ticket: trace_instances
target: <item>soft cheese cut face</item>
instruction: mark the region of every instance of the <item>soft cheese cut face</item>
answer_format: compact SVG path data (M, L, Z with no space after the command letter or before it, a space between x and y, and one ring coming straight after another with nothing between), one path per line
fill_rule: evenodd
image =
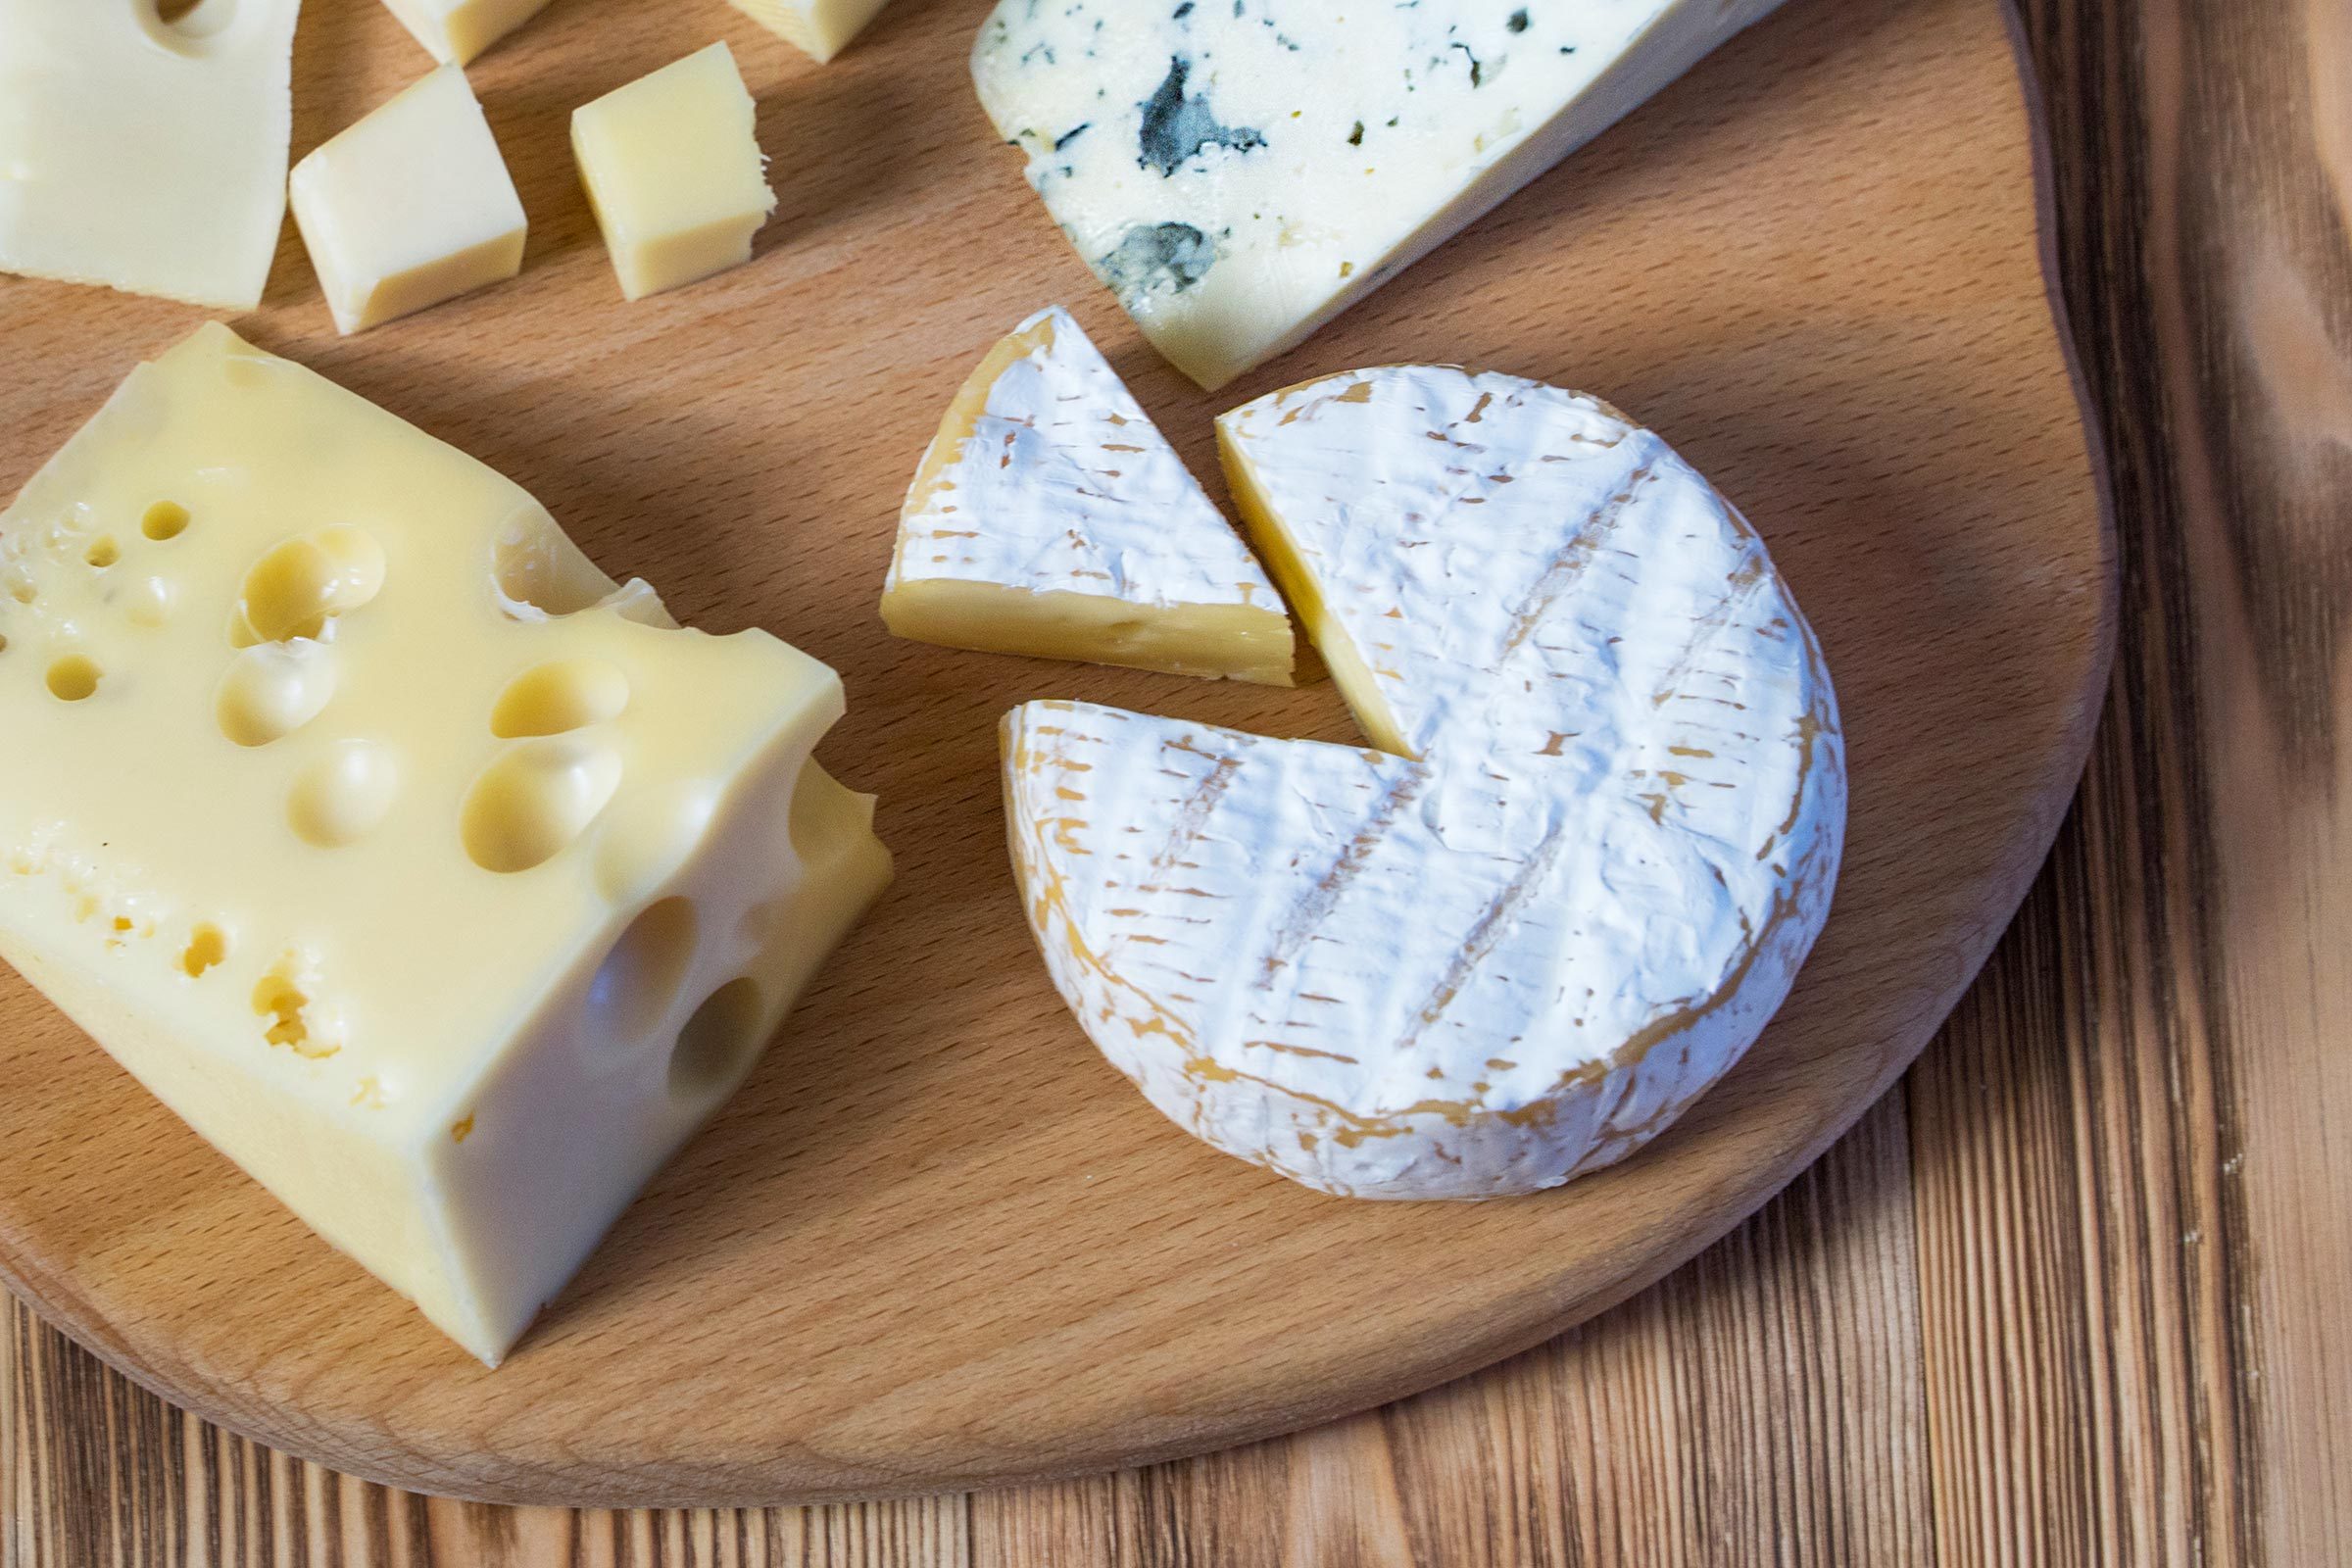
M1780 1004L1828 913L1846 809L1842 748L1833 691L1812 632L1745 521L1659 439L1591 399L1503 376L1392 368L1344 375L1260 399L1220 422L1229 467L1252 527L1365 727L1385 751L1270 739L1080 704L1031 703L1007 716L1004 737L1012 853L1034 928L1057 985L1100 1049L1167 1115L1215 1146L1325 1191L1362 1197L1474 1199L1538 1190L1623 1156L1664 1128L1745 1050Z
M1295 643L1288 612L1260 565L1071 317L1053 308L1026 320L986 358L959 394L918 469L905 506L881 610L895 634L949 646L1290 685Z
M154 0L0 0L0 270L113 287L224 309L250 309L260 302L284 215L290 128L291 49L299 0L205 0L171 24L159 20Z
M815 770L808 752L844 708L834 672L760 631L716 638L676 628L643 583L617 588L510 480L315 375L210 325L129 378L0 519L0 952L201 1133L471 1351L495 1361L571 1273L635 1191L738 1082L808 975L887 876L869 807Z
M1174 365L1211 389L1302 340L1326 320L1620 118L1780 0L1591 0L1548 5L1484 0L1335 7L1322 0L1253 0L1158 8L1146 17L1118 0L1003 0L976 41L972 71L995 127L1028 155L1028 178L1087 263Z

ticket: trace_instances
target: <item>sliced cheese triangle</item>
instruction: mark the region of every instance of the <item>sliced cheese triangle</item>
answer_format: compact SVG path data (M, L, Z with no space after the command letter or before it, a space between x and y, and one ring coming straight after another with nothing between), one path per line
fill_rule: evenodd
M1286 686L1292 684L1294 641L1290 619L1268 576L1076 322L1057 307L1033 316L997 346L963 385L923 461L905 505L881 612L896 635L964 649L1097 662Z
M1214 1146L1321 1190L1366 1197L1474 1199L1539 1190L1623 1156L1662 1130L1750 1046L1781 1003L1826 917L1842 844L1846 786L1838 710L1818 644L1755 533L1663 440L1590 398L1504 376L1396 367L1346 374L1270 396L1225 416L1219 434L1247 516L1377 750L1271 739L1083 704L1030 703L1007 715L1004 735L1012 855L1034 931L1056 984L1099 1048L1167 1115Z

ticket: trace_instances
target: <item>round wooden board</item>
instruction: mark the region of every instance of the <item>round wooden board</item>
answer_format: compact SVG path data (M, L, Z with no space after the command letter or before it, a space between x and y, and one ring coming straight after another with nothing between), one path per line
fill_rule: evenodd
M983 0L900 0L856 49L820 72L714 0L563 0L472 72L534 222L518 281L350 341L337 340L290 230L264 309L239 326L481 458L536 491L609 569L651 576L696 623L765 626L843 669L853 708L823 754L845 779L878 793L901 880L822 978L750 1086L651 1188L503 1370L485 1372L209 1151L15 977L0 971L0 1275L72 1335L166 1397L231 1428L369 1479L487 1499L608 1505L775 1502L968 1487L1143 1462L1272 1434L1418 1390L1519 1349L1641 1289L1749 1213L1840 1132L1914 1056L1985 956L2046 850L2081 767L2108 659L2113 563L2074 386L2045 297L2031 122L1998 0L1800 0L1298 352L1210 399L1157 362L1069 253L974 105L963 64ZM1217 1155L1161 1121L1087 1046L1032 954L1002 846L994 720L1021 698L1075 696L1292 735L1353 737L1331 684L1286 693L956 653L889 640L874 612L902 488L950 393L999 332L1051 301L1071 304L1200 472L1213 473L1210 416L1277 384L1370 362L1460 360L1595 391L1656 425L1752 514L1819 625L1847 711L1855 793L1837 912L1788 1009L1731 1077L1642 1155L1554 1194L1471 1207L1336 1201ZM782 205L752 266L678 294L623 305L572 175L568 109L720 34L755 89ZM193 326L193 311L94 291L0 277L0 490L20 484L129 368ZM297 155L427 64L376 4L312 0L297 48Z

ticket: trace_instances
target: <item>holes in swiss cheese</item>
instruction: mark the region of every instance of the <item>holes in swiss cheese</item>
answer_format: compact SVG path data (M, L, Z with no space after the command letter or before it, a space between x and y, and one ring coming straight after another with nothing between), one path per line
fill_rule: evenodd
M616 940L590 981L582 1029L585 1048L594 1059L612 1060L645 1042L672 1011L696 951L700 924L695 905L687 897L675 896L658 901L640 913Z
M98 569L106 569L118 564L121 559L121 548L112 535L103 535L91 542L84 554L84 560L89 566Z
M203 53L211 43L232 25L245 0L143 0L139 20L154 39L176 52L191 55Z
M462 808L461 831L467 854L482 868L501 873L522 872L543 863L574 842L601 813L618 788L623 768L616 749L582 737L560 736L523 740L510 747L482 770L468 791Z
M225 960L228 951L227 937L220 928L209 923L201 923L194 927L179 959L180 968L190 978L200 978L208 971Z
M631 696L628 680L619 669L601 660L582 658L539 664L515 677L498 698L491 718L492 734L504 738L553 736L616 718L625 709Z
M699 1006L680 1031L669 1064L668 1083L673 1097L703 1097L723 1089L741 1076L758 1046L762 998L756 983L746 976L723 984Z
M241 589L231 628L232 647L323 637L329 622L371 603L383 586L387 564L380 544L365 530L348 524L336 524L285 541L265 554L248 572Z
M398 768L390 749L368 740L344 740L298 772L289 794L287 808L289 827L304 841L318 848L336 848L358 841L378 827L394 806L399 790Z
M215 717L222 734L238 746L262 747L287 736L315 719L332 698L338 673L330 651L318 643L300 641L291 643L264 642L236 654L215 691Z
M166 542L175 539L185 532L191 520L191 515L185 507L172 501L159 501L148 508L141 518L141 532L150 541Z
M523 619L563 617L589 609L612 593L612 585L544 513L529 512L510 519L493 545L491 572L495 590L510 616Z
M75 703L86 700L95 694L103 678L103 671L90 658L80 655L71 655L52 661L46 674L47 688L54 697L63 702Z

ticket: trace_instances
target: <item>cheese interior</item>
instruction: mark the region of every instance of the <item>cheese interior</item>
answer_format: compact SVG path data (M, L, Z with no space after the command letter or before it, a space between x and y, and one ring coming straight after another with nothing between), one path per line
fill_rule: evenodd
M467 63L541 11L550 0L385 0L389 8L417 40L439 62L461 65Z
M881 612L895 634L956 647L1290 686L1296 651L1290 618L1264 571L1074 319L1054 308L1027 319L985 357L953 403L907 493Z
M204 0L173 23L161 22L152 0L0 0L0 270L73 282L95 283L224 310L249 310L261 301L284 214L289 148L291 48L299 0Z
M730 0L736 8L820 63L828 62L875 17L889 0Z
M1146 16L1117 0L1002 0L976 40L972 64L980 98L999 133L1025 153L1027 177L1081 256L1170 362L1211 390L1288 349L1638 106L1780 0L1595 0L1544 6L1487 0L1336 7L1323 0L1253 0L1163 7Z
M844 710L834 672L760 631L718 638L676 628L644 584L614 585L508 479L320 378L210 325L129 378L0 519L0 952L206 1138L475 1355L497 1361L652 1173L741 1081L812 971L885 882L889 859L870 830L871 804L821 773L809 752Z
M306 156L291 174L292 209L340 332L351 333L518 273L526 237L526 219L495 139L460 67L442 66Z
M763 176L764 160L756 138L756 108L724 41L679 60L575 110L570 126L575 160L627 300L684 285L749 260L753 236L777 203Z

